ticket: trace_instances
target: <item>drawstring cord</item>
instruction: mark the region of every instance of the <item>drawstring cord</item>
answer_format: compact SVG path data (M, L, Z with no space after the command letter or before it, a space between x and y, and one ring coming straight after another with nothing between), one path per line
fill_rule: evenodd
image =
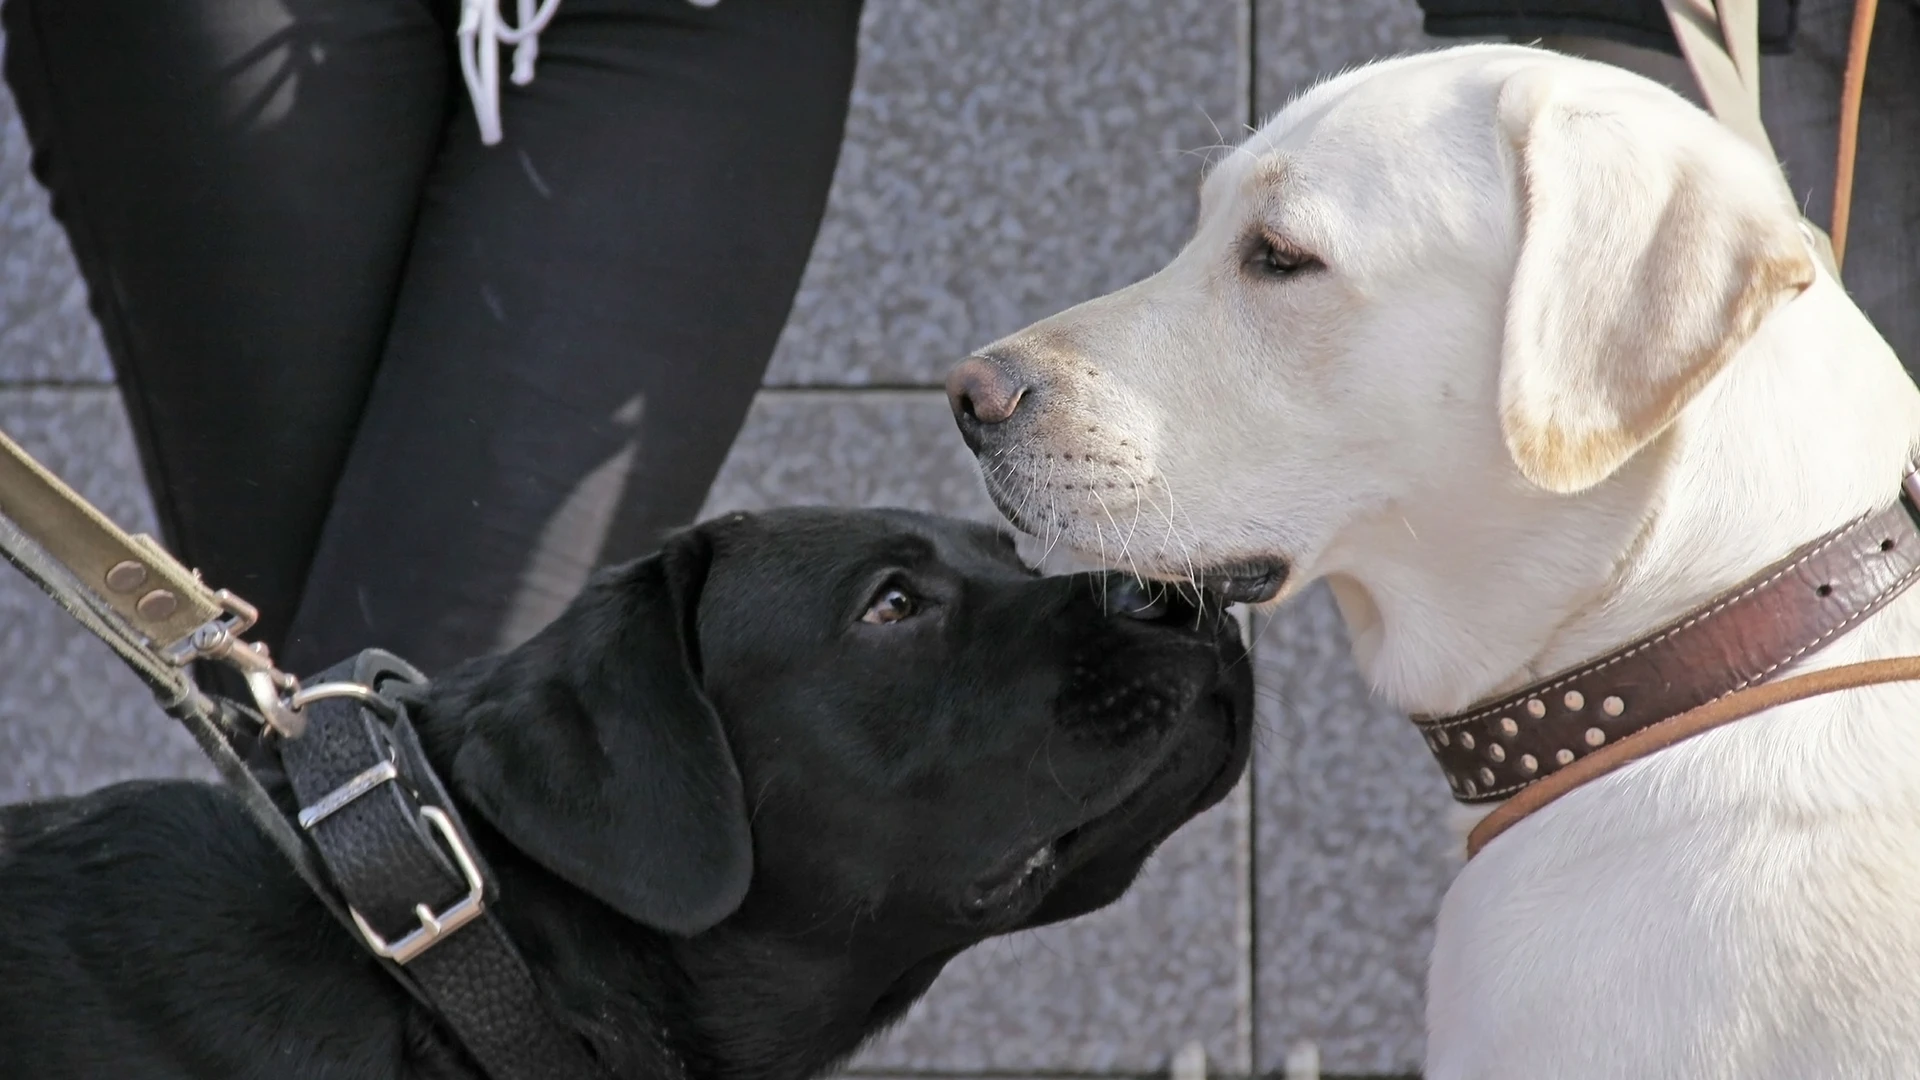
M538 53L538 37L552 19L561 0L517 0L518 25L507 25L500 11L501 0L463 0L457 32L460 67L473 105L482 143L489 146L498 144L503 137L499 91L499 49L502 44L514 46L511 79L515 85L526 86L533 81ZM720 0L688 0L696 7L712 7Z
M552 19L561 0L542 0L536 9L536 0L518 0L519 25L507 26L499 9L500 0L463 0L457 33L462 74L470 95L483 144L496 145L502 138L499 93L499 45L514 45L512 82L523 87L533 81L539 34Z

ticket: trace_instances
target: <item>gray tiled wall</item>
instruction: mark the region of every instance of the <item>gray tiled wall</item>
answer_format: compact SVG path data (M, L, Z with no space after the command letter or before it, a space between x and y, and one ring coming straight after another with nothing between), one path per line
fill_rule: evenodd
M855 100L827 219L761 397L707 504L709 512L799 502L908 505L984 517L992 515L936 388L944 367L971 347L1154 269L1177 249L1192 218L1194 183L1208 151L1321 75L1387 53L1428 46L1411 0L869 0ZM1256 627L1262 718L1253 774L1227 803L1178 834L1123 903L1075 924L998 941L959 959L906 1021L852 1066L870 1078L1159 1073L1179 1048L1198 1042L1216 1073L1276 1072L1307 1042L1328 1074L1411 1072L1420 1057L1422 976L1431 915L1458 856L1438 820L1445 799L1404 719L1372 702L1352 669L1331 601L1319 589ZM102 348L67 248L27 170L25 141L9 100L0 92L0 424L125 523L149 528L151 515ZM193 747L149 707L133 679L10 572L0 591L0 801L79 790L122 777L199 771ZM1920 192L1920 92L1920 30L1906 5L1883 5L1868 98L1850 284L1905 356L1920 357ZM1824 220L1837 74L1845 43L1846 0L1805 0L1800 51L1769 63L1766 108L1784 159L1816 220Z
M84 790L109 782L140 776L197 773L211 777L190 737L154 708L149 693L103 644L86 633L9 566L0 568L0 724L0 802ZM109 384L52 388L0 388L0 427L103 511L131 529L153 532L153 508L138 477L138 464L120 397Z
M52 218L46 193L28 175L29 146L9 93L0 84L0 381L11 384L41 380L105 383L111 380L111 371L99 330L87 309L85 289L73 265L66 238Z
M28 145L10 96L0 86L0 427L115 519L137 530L153 532L153 509L139 470L125 414L65 236L51 218L46 194L28 175ZM156 712L143 688L100 642L85 633L11 568L0 567L0 757L0 802L72 792L135 776L210 774L185 732Z
M1177 250L1189 225L1204 148L1232 137L1247 113L1243 0L969 0L870 0L847 136L825 223L768 380L776 385L935 383L965 351L1065 306L1146 275Z

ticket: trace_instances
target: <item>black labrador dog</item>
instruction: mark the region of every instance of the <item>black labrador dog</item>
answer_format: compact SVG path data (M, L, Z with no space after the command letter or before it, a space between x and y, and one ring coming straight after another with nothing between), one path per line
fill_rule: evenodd
M497 911L554 1007L613 1076L801 1080L833 1067L908 1008L956 953L992 936L1088 913L1119 898L1158 843L1233 787L1248 760L1252 686L1238 629L1215 603L1149 593L1117 574L1040 578L1018 559L1008 538L982 526L899 511L795 510L721 518L678 535L657 555L600 574L561 617L524 646L437 678L418 721L429 758L449 784L501 886ZM44 1080L479 1077L463 1053L323 909L224 789L192 782L138 782L0 810L0 1075Z

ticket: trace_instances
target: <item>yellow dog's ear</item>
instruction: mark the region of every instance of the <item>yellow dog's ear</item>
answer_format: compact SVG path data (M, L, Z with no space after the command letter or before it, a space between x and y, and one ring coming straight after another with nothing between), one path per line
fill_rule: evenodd
M1792 202L1774 164L1711 118L1659 87L1632 83L1607 71L1540 65L1513 74L1498 96L1498 129L1517 174L1521 241L1508 304L1500 381L1501 422L1507 447L1524 477L1543 488L1562 493L1579 492L1604 480L1659 434L1747 341L1771 312L1814 282L1816 269Z

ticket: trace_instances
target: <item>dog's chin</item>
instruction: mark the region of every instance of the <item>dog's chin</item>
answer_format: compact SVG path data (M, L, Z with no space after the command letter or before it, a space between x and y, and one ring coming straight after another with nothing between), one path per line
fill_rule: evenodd
M1284 592L1290 580L1291 566L1288 560L1278 557L1265 557L1208 564L1198 568L1149 572L1149 576L1177 585L1195 588L1225 604L1261 605L1272 602Z
M1219 713L1203 722L1220 722L1230 734L1217 763L1196 788L1193 765L1175 760L1163 765L1108 809L1032 848L1023 847L966 890L962 905L971 921L1001 930L1029 929L1090 913L1119 900L1155 849L1182 825L1222 801L1244 774L1251 746L1251 703L1235 701L1223 693L1208 708Z
M1276 599L1287 583L1291 567L1285 559L1266 558L1231 562L1201 569L1193 575L1193 581L1203 589L1229 603L1263 604Z
M1032 908L1069 872L1069 862L1076 854L1086 830L1101 819L1068 829L1052 839L1010 860L970 886L963 897L963 908L972 921L984 923L1007 921Z

